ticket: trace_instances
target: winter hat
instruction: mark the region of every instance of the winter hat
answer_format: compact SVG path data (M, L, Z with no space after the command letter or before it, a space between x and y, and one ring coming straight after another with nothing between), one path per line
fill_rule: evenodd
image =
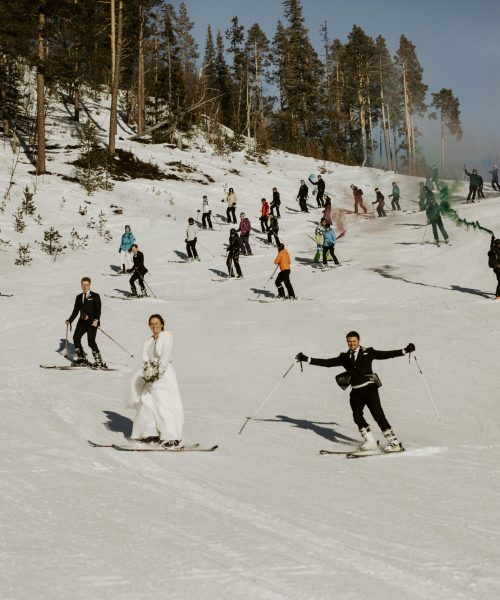
M285 247L283 243L280 243L278 246L278 250L280 251L285 249Z
M236 232L235 228L231 228L230 230L230 234L232 234L236 233Z
M245 213L243 212L241 212L240 215L240 217L245 217Z

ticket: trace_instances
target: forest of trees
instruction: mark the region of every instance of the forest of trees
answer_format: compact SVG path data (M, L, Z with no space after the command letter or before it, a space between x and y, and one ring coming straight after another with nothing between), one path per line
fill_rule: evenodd
M0 107L1 129L4 136L17 134L33 154L38 173L45 173L46 112L54 98L63 99L75 122L85 122L83 96L107 93L111 99L108 155L114 156L118 113L136 132L135 139L149 137L154 142L167 141L175 143L180 132L187 134L197 127L206 132L208 139L222 151L240 150L248 137L253 138L256 158L273 148L344 163L379 167L420 175L427 167L418 143L419 133L414 121L427 113L427 90L415 45L402 34L396 54L392 56L381 34L375 40L355 24L345 40L331 39L326 21L321 28L322 49L319 53L314 49L307 30L300 0L283 0L283 20L277 23L274 38L269 40L257 22L246 28L236 16L229 20L227 30L214 32L208 25L203 49L198 47L192 33L194 25L183 2L177 8L163 0L15 0L0 0ZM443 168L446 136L462 137L459 102L449 88L432 94L433 117L440 118Z

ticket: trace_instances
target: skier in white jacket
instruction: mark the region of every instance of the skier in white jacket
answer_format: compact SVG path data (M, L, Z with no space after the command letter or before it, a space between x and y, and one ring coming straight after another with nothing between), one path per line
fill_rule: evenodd
M200 260L197 253L196 249L197 235L197 231L198 231L193 218L188 218L188 226L186 230L186 240L185 238L186 245L186 249L188 257L187 260L190 261L196 260Z

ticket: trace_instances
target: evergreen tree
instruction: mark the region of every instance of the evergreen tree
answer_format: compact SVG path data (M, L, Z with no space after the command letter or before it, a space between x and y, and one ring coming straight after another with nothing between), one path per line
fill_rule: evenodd
M440 120L441 159L441 168L444 172L445 166L445 137L447 132L454 137L458 141L462 139L463 133L461 126L460 113L460 103L453 93L451 89L442 88L438 93L432 93L432 101L431 105L439 112ZM436 113L432 113L430 118L436 118Z
M232 85L230 72L224 56L225 50L223 37L220 29L217 34L216 45L215 65L216 77L216 86L220 95L220 106L219 121L223 124L229 127L233 120L233 106L231 102L231 93Z
M226 38L229 42L229 46L227 52L232 55L232 74L233 86L232 95L233 97L232 102L234 109L232 127L238 134L242 133L245 123L244 115L246 114L246 80L247 70L246 59L244 49L244 26L239 24L238 16L231 19L231 27L225 32Z

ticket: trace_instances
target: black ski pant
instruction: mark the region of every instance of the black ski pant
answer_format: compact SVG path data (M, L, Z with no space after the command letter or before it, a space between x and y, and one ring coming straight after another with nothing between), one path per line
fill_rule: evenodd
M493 269L496 275L497 279L496 297L500 297L500 268L495 268Z
M303 197L299 197L298 201L299 201L300 210L304 212L309 212L307 206L307 198Z
M466 200L468 203L471 199L474 200L476 199L477 186L470 186L469 189L469 193Z
M436 220L431 222L432 229L434 238L436 242L439 241L438 230L437 232L438 227L445 241L448 239L448 235L445 229L442 221L441 216L438 216Z
M80 319L77 324L74 334L73 339L74 345L77 350L79 350L83 357L84 353L81 341L83 336L87 333L87 340L88 344L92 351L98 353L99 349L96 343L96 339L97 327L93 327L91 320L86 320Z
M477 190L478 198L486 199L483 191L483 187L481 186L479 186Z
M353 418L355 423L359 429L368 427L368 423L365 419L363 413L366 405L377 424L383 432L391 428L391 427L385 416L380 400L377 386L373 384L368 385L360 388L352 389L350 393L350 404L353 414Z
M133 292L136 292L135 283L138 280L142 291L144 292L145 290L145 286L143 277L136 271L135 270L132 276L129 281L131 288Z
M186 243L186 249L188 257L189 258L198 258L198 255L196 249L196 244L197 240L195 239L193 240L188 240Z
M280 241L278 236L276 232L273 232L273 230L268 230L267 236L268 240L268 243L271 244L272 242L272 238L274 235L274 239L277 247L280 243Z
M274 214L273 210L275 209L276 211L276 215L278 219L281 217L279 207L279 205L271 203L270 207L270 211L271 215L275 215Z
M328 246L323 246L323 265L327 265L327 257L329 251L331 255L335 264L337 265L341 264L335 254L335 245L333 244Z
M237 223L236 218L236 206L232 206L227 208L226 213L227 222L236 224Z
M268 216L262 216L260 217L261 229L262 233L266 233L269 229L268 222Z
M385 217L386 215L386 213L383 207L377 206L377 213L379 217Z
M391 201L392 210L399 210L400 212L401 208L399 202L399 197L397 198L393 198Z
M289 297L294 298L295 294L289 278L290 276L290 269L284 269L286 270L281 270L277 277L275 281L278 291L278 295L281 297L285 297L284 289L283 288L283 283L287 290Z
M238 255L233 257L229 256L227 259L226 264L228 269L228 273L230 277L234 277L234 272L232 266L233 264L235 269L238 276L242 277L242 272L239 263L239 259Z
M498 189L496 190L500 190L500 186L499 181L497 178L493 178L491 183L492 187L493 190Z
M322 191L318 191L316 196L317 204L318 207L324 207L324 202L323 198L324 196L324 192Z
M212 229L211 215L211 211L210 211L206 213L203 213L202 218L202 226L205 230L208 222L208 224L209 228Z

